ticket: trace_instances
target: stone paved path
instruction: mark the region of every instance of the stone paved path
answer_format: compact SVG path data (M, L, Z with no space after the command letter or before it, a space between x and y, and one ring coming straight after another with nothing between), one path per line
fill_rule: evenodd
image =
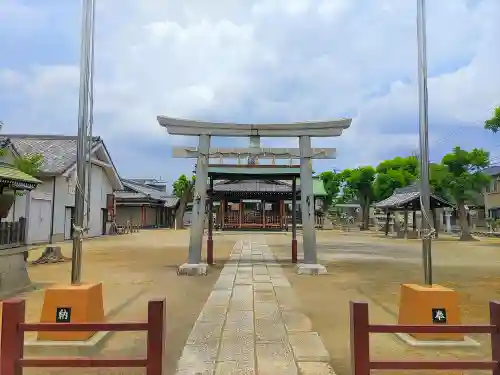
M275 375L318 375L335 374L328 363L329 356L318 334L312 331L310 320L298 311L298 302L288 281L265 241L265 236L254 235L237 242L232 253L193 328L177 366L177 375L188 375L201 374L205 375L242 374Z

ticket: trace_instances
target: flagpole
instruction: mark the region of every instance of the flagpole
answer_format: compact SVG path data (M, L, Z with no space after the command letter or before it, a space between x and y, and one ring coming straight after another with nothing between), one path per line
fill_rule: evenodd
M82 25L81 48L80 73L79 103L78 116L78 125L77 146L75 204L75 212L73 232L73 240L71 278L71 284L79 284L81 280L82 254L82 248L84 217L85 204L86 146L88 117L89 89L88 75L89 75L91 27L92 17L92 0L83 0L82 5Z
M427 78L426 34L425 0L417 0L417 33L418 55L418 81L419 103L419 132L420 164L420 182L421 186L420 193L420 200L424 231L422 235L422 250L424 273L425 284L432 286L432 265L431 230L433 228L431 215L430 202L429 165L428 123L428 101Z
M93 136L92 130L94 119L93 115L94 93L94 55L95 47L94 49L95 31L95 4L96 0L92 0L91 32L90 33L90 56L89 79L89 118L87 140L88 168L87 166L87 200L86 223L86 227L87 231L90 230L90 220L91 198L92 165L91 156L92 156Z

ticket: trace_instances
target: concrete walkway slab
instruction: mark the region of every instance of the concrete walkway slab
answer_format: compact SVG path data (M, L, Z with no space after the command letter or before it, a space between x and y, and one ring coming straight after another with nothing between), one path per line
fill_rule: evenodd
M246 238L236 243L229 261L224 267L218 280L189 336L181 358L178 363L176 375L193 374L220 375L224 374L283 375L313 374L318 375L335 375L328 362L329 356L318 334L312 331L310 320L298 310L299 304L290 284L266 243L262 243L262 236L254 235Z

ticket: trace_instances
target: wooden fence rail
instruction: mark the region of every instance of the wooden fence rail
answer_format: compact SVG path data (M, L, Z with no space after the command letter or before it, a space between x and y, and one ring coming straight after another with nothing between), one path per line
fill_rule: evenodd
M26 219L21 217L18 221L14 222L0 222L0 247L11 247L7 245L20 245L25 243L25 235Z
M493 375L500 375L500 302L490 302L490 325L484 325L387 325L369 324L369 317L368 304L363 302L356 302L350 301L350 322L352 375L369 375L371 370L487 370L491 370ZM491 340L492 360L487 361L383 361L370 359L369 337L370 333L490 333Z
M25 300L16 299L3 301L0 352L0 375L21 375L23 367L66 367L71 368L94 367L146 367L146 375L163 375L163 364L165 341L166 323L165 319L166 305L165 299L148 301L148 317L147 322L88 323L25 323ZM147 358L129 359L86 358L72 357L24 358L24 332L31 331L147 331Z

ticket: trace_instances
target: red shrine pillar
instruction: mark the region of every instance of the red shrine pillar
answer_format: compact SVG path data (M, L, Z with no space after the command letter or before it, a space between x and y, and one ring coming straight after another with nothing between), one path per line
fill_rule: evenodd
M297 250L296 227L296 180L294 177L292 185L292 263L297 263L298 259Z
M263 229L267 228L266 227L266 211L265 206L266 208L266 202L265 200L261 200L262 204L262 215Z
M220 224L221 232L224 228L225 223L226 207L226 200L224 199L222 199L220 203L220 216L221 216L220 220Z
M242 228L243 218L243 203L242 199L240 199L239 206L239 226L240 230Z
M283 199L280 199L279 203L279 207L280 223L280 229L283 230L284 224L284 203Z
M208 226L207 249L207 264L210 265L214 264L213 249L213 198L214 200L213 191L213 180L214 179L210 178L210 190L209 203Z

